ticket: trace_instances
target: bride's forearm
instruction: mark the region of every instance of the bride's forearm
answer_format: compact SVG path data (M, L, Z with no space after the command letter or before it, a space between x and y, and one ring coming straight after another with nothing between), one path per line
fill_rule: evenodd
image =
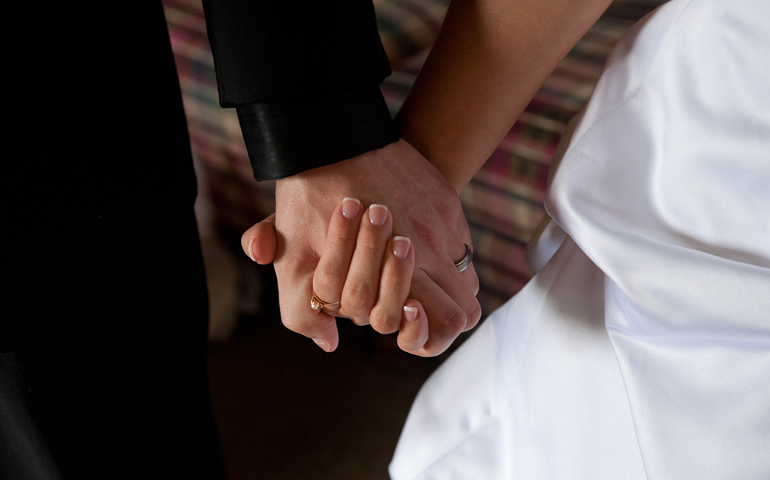
M433 163L459 192L489 157L548 75L605 10L611 0L452 0L440 34L410 94L397 118L404 138Z

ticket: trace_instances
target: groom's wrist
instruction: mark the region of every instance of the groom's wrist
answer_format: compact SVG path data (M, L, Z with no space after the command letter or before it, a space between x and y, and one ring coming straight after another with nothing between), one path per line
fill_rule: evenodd
M326 97L278 102L245 104L237 107L238 115L255 177L258 181L284 178L304 171L342 161L385 146L399 139L400 135L392 119L378 86L372 86Z

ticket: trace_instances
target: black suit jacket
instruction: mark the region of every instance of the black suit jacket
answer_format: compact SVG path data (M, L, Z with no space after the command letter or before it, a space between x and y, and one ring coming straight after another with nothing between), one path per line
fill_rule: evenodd
M181 96L161 3L155 0L116 3L87 0L76 2L12 2L4 10L4 30L9 40L5 52L8 83L3 114L5 129L3 222L5 243L4 278L12 280L7 313L0 320L0 350L9 350L23 341L47 333L104 304L129 283L148 274L188 228L196 187ZM393 141L398 137L377 87L389 70L377 33L370 0L302 1L210 0L204 5L216 62L221 103L237 107L257 179L276 178L347 158Z
M210 42L214 55L221 106L237 108L244 136L257 180L280 178L312 168L352 157L395 141L398 137L378 86L391 71L377 31L374 10L371 0L339 0L324 2L313 0L261 1L239 0L204 0Z

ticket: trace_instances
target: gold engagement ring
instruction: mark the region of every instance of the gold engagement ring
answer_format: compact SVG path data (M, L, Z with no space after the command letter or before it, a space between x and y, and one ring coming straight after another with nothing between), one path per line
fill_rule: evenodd
M311 300L310 305L312 309L317 311L322 309L327 306L331 306L340 304L340 301L335 302L326 302L320 299L314 291Z

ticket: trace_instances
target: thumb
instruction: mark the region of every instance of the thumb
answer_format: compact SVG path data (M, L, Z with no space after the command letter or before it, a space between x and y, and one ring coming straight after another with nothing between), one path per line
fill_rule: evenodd
M275 212L250 228L242 235L241 241L241 245L245 253L254 261L261 265L265 265L271 263L275 259L277 240L275 226Z

